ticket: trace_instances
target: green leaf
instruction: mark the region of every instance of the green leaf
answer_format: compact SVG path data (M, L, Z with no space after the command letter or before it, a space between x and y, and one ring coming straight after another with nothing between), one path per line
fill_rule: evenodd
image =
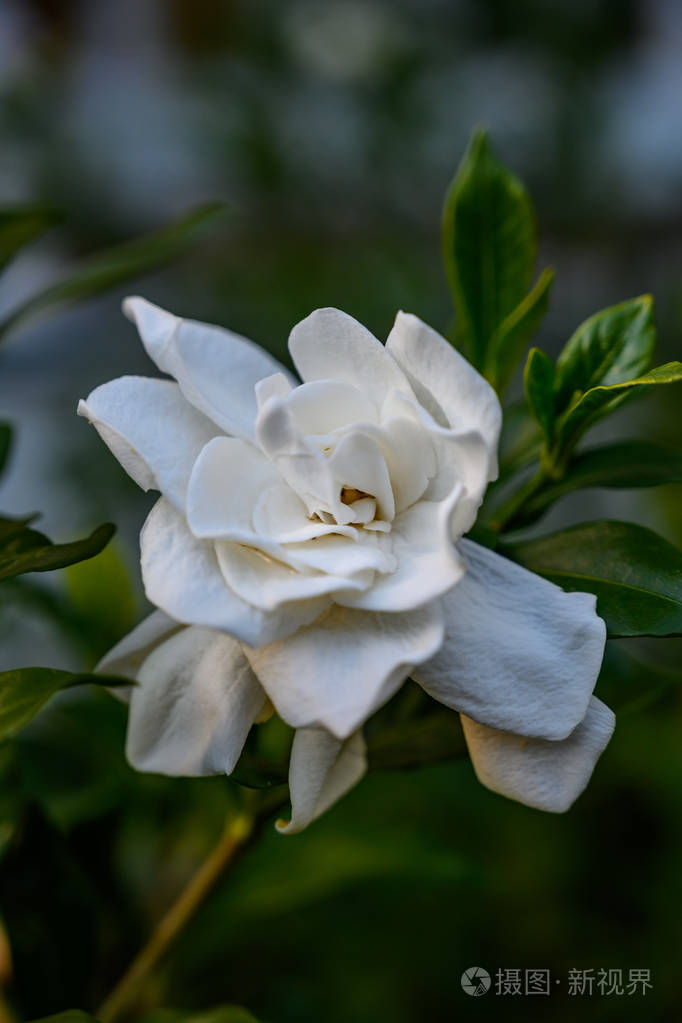
M630 397L647 393L653 387L673 383L682 382L682 362L671 362L652 370L640 377L618 384L598 386L584 393L557 423L556 440L558 453L564 457L571 451L581 436L595 424L599 419L612 412Z
M56 222L58 218L54 210L36 205L21 206L0 208L0 270L2 270L20 249L46 231Z
M554 270L548 267L542 273L533 288L510 315L503 321L492 338L489 349L486 374L501 396L509 385L518 364L521 360L530 340L539 327L547 312L551 288L554 280Z
M21 518L0 517L0 546L4 547L8 543L19 534L24 531L27 525L39 516L35 513Z
M521 303L529 289L536 255L535 222L531 202L521 182L492 156L485 132L479 131L474 136L446 196L443 215L443 251L446 271L457 309L458 327L466 341L472 362L479 370L485 367L488 347L494 334Z
M599 311L579 326L564 348L557 361L556 372L556 392L557 410L562 411L585 392L600 385L609 386L634 379L650 367L655 341L655 330L652 296L645 295Z
M371 770L388 770L408 768L445 761L466 755L467 749L458 715L452 712L430 713L423 717L409 720L385 728L368 739L368 761Z
M92 684L109 686L130 685L130 681L116 676L96 675L85 673L78 673L43 667L27 667L0 672L0 740L10 737L23 728L55 693L64 688L86 684Z
M555 365L549 356L539 348L532 348L529 354L524 373L524 387L528 405L535 419L543 432L548 444L551 444L554 429L555 409L554 383L555 375Z
M11 449L12 443L12 431L11 426L3 421L0 425L0 475L5 470Z
M193 244L204 230L224 216L226 208L223 203L211 203L200 207L159 232L115 246L93 257L67 277L30 298L0 323L0 338L22 320L48 307L68 302L85 300L154 268L172 261Z
M95 556L105 547L115 532L115 526L109 523L101 525L89 536L81 540L63 544L54 544L41 532L26 527L27 520L1 519L0 524L0 581L28 572L52 571Z
M598 521L582 524L529 542L501 545L497 549L529 569L555 582L566 590L588 592L597 595L597 612L605 619L610 637L682 635L682 552L652 531L636 524L614 521Z
M595 488L634 488L655 486L682 481L682 453L653 442L641 441L625 441L616 444L590 449L573 458L561 480L548 486L526 502L521 515L508 524L508 528L520 528L534 522L554 503L566 495L580 489Z

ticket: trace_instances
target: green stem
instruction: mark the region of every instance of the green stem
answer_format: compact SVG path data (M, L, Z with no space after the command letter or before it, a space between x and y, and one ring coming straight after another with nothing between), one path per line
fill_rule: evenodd
M146 979L160 961L170 945L181 932L219 880L233 863L255 832L256 819L243 812L229 821L218 843L190 880L176 901L164 915L147 941L120 980L103 1003L96 1014L101 1023L113 1023L126 1015L133 1006Z
M494 517L487 525L497 533L501 533L515 517L529 499L538 493L548 481L548 475L541 466L534 475L499 508Z

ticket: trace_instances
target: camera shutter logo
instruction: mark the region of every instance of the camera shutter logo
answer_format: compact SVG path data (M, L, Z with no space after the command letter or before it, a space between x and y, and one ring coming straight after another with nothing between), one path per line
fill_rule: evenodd
M461 983L463 991L470 996L476 997L486 994L491 985L491 978L489 973L484 969L480 967L470 967L463 972L461 979Z

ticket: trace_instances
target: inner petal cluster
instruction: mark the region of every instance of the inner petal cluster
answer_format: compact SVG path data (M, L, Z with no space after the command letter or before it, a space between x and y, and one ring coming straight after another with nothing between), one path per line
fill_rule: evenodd
M436 470L436 460L432 444L417 421L389 416L357 388L347 382L334 380L315 380L284 392L281 379L275 376L261 382L258 389L259 410L256 425L256 436L263 454L276 466L282 478L305 505L309 519L329 525L348 526L379 532L389 532L396 514L420 498Z
M205 447L194 466L188 490L187 521L195 537L214 541L219 568L231 590L251 605L271 611L291 601L328 599L357 606L357 600L377 584L377 577L389 577L399 569L406 533L412 529L408 512L420 503L439 467L434 447L418 416L409 414L391 394L378 404L346 380L321 379L294 386L279 372L258 382L256 389L258 408L255 426L255 442L218 436Z

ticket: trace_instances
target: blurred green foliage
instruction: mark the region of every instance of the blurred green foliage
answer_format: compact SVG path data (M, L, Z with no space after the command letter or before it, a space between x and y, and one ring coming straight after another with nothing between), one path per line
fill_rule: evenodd
M529 1010L527 1000L489 996L476 1005L482 1018L526 1019L529 1012L567 1021L576 1017L624 1019L661 1018L656 1008L676 1006L677 978L672 964L682 933L677 904L681 893L677 855L682 836L678 810L681 757L676 739L679 683L648 713L619 714L618 736L598 767L591 787L567 816L553 817L513 804L480 788L467 761L395 774L375 773L305 834L288 841L271 830L206 904L146 991L140 1010L160 1004L201 1010L230 1001L245 1004L259 1018L285 1023L302 1021L446 1020L471 1011L458 979L464 967L547 967L563 983L549 1004ZM118 976L156 919L210 847L233 799L226 779L179 781L135 774L122 763L125 710L104 694L72 694L22 735L9 779L19 820L4 852L1 897L16 959L15 998L28 1019L67 1004L94 1004ZM651 966L654 992L613 1002L578 1001L565 995L569 967L637 966ZM41 985L33 983L35 963L41 962Z

